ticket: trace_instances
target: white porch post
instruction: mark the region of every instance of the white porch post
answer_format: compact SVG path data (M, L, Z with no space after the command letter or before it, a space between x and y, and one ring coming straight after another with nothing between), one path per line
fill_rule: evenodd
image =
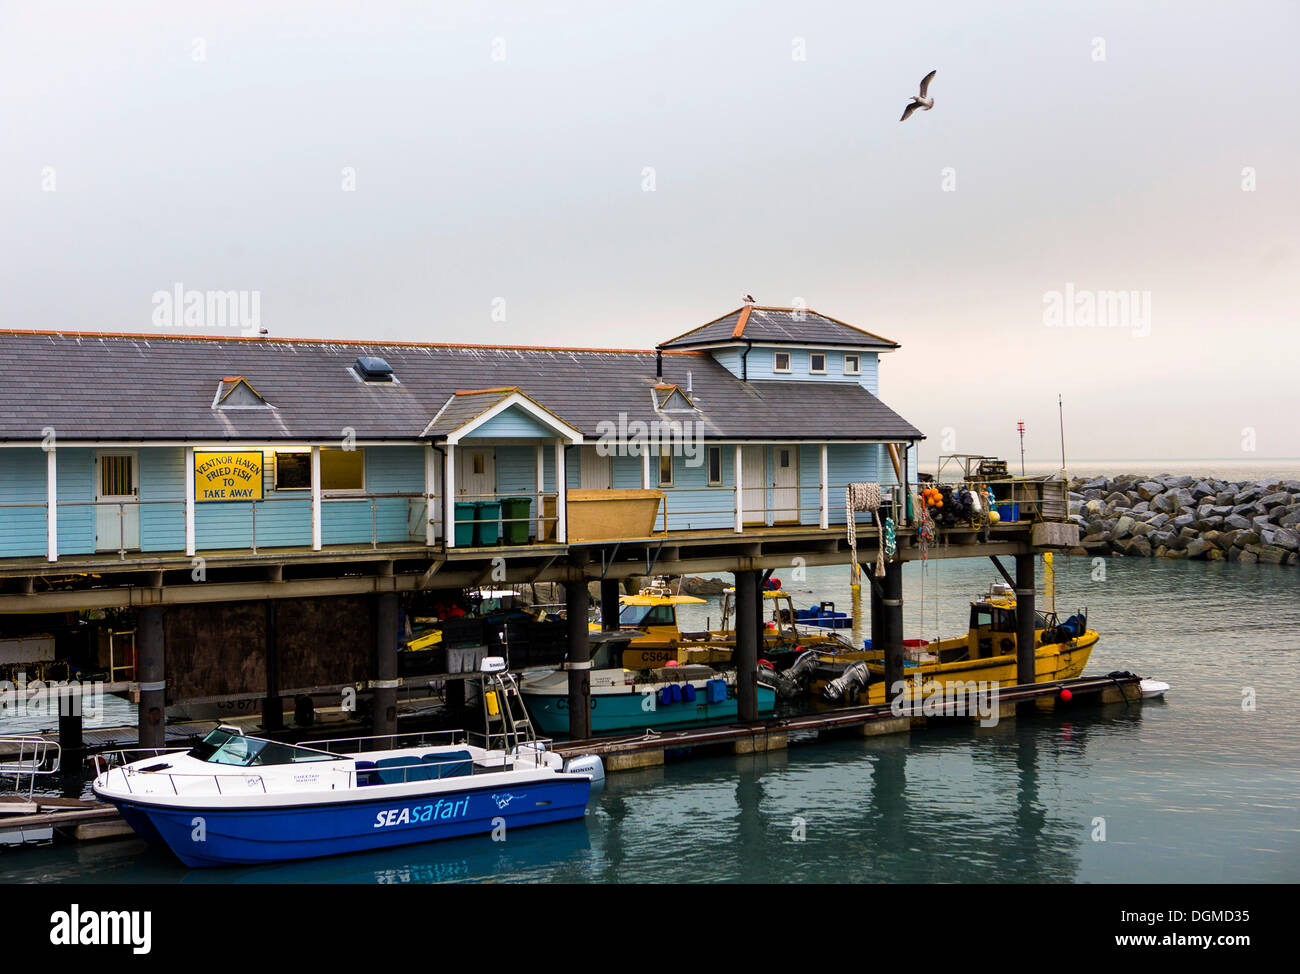
M433 444L429 442L426 446L425 457L425 542L427 546L433 546L436 542L436 525L435 516L437 500L437 462Z
M556 509L557 513L556 532L556 543L567 543L567 483L565 463L565 443L561 440L555 444L555 457L557 500Z
M47 557L49 562L56 562L58 557L57 534L57 469L56 450L52 444L47 450Z
M535 511L535 539L537 543L541 543L545 532L543 517L544 507L544 448L543 444L536 444L535 449L535 480L536 488Z
M742 534L744 525L743 510L742 458L742 447L736 444L733 448L733 457L735 488L735 516L734 531Z
M454 548L456 543L455 486L455 443L448 442L446 448L443 479L444 523L444 543L447 548Z
M185 453L185 537L186 555L192 557L196 554L196 525L195 492L194 447L187 447Z
M643 442L641 446L642 468L642 485L643 489L649 489L651 486L651 469L649 449L647 444Z
M822 443L819 450L820 456L820 526L823 530L828 528L829 514L828 458L828 446Z
M322 516L321 483L321 458L319 446L311 446L311 505L312 527L312 549L317 551L322 549Z

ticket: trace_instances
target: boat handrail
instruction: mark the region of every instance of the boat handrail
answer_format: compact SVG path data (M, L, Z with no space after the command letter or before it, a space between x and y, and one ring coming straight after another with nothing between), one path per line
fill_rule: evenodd
M58 773L61 766L61 747L59 743L40 736L14 735L1 735L0 740L0 781L12 775L15 794L22 794L25 784L27 797L29 801L34 793L35 780L37 776L46 776ZM47 760L51 755L53 751L53 761L50 767L46 767Z
M106 778L116 771L121 775L128 793L134 795L135 791L131 786L131 778L137 776L147 776L151 779L166 777L173 788L173 794L179 796L180 792L175 779L180 778L211 779L215 785L217 795L224 795L221 785L221 779L236 779L246 784L240 793L246 793L248 783L255 781L261 788L262 793L267 794L266 782L261 774L234 773L228 774L187 772L153 771L138 770L126 767L118 767L107 772Z
M170 747L156 748L139 747L135 748L119 748L107 750L92 755L91 759L97 776L139 759L135 758L127 759L127 755L135 755L157 757L170 754L186 753L192 748L184 747Z
M409 747L434 746L446 746L465 743L464 731L459 730L411 732L397 734L384 734L336 738L301 742L298 746L327 752L332 754L349 753L360 753L368 749L364 747L358 747L345 750L331 745L354 744L362 745L367 742L384 741L395 742L386 747L373 747L368 750L394 750ZM395 743L407 739L416 739L412 744L401 744Z

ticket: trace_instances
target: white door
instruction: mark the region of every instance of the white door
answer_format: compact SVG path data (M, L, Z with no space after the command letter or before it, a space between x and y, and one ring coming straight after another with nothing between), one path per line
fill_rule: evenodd
M603 456L598 453L597 447L584 445L580 449L580 489L610 489L612 485L612 457L608 455Z
M457 498L470 502L489 502L495 500L495 453L492 447L468 447L462 446L457 448L456 466Z
M778 446L773 447L773 523L794 523L799 520L798 501L798 455L796 446Z
M743 446L741 467L743 519L745 524L766 524L767 473L766 468L766 446Z
M138 458L134 451L104 452L96 453L96 551L134 550L139 548L139 519L137 470Z

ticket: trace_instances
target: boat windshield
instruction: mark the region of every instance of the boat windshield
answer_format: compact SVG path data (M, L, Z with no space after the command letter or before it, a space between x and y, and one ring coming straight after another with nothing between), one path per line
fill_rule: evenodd
M672 604L644 605L629 604L623 606L620 611L620 626L633 627L645 625L670 626L675 622Z
M190 757L209 763L244 767L278 765L330 760L338 760L337 756L324 752L277 742L243 736L219 729L213 731L188 753Z

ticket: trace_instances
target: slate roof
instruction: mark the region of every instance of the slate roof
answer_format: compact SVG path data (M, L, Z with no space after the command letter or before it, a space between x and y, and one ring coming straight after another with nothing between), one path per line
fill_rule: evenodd
M748 341L830 346L846 346L892 350L900 347L897 343L809 309L746 306L660 344L659 348L686 348L696 346Z
M444 437L505 399L518 390L514 388L504 388L495 390L459 391L452 394L425 429L423 436Z
M456 391L515 387L588 437L596 438L601 420L618 421L619 412L648 423L669 417L654 410L655 384L692 385L691 398L708 439L918 439L922 434L858 384L839 381L740 381L703 351L664 353L662 380L655 377L656 352L608 350L157 336L0 331L0 441L39 442L45 427L53 427L59 440L257 442L332 440L350 426L359 440L417 440ZM219 381L240 375L275 408L218 410L211 407ZM380 355L393 366L395 383L361 383L350 369L359 355Z

